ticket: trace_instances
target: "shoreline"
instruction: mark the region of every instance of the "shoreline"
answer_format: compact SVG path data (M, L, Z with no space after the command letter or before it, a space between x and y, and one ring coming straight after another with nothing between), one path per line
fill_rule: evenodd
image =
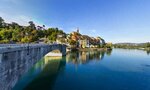
M78 48L78 51L106 51L108 49L106 48Z
M135 49L139 50L150 51L150 48L132 48L120 47L116 47L114 48L126 49Z
M70 52L71 51L104 51L111 50L113 49L107 48L71 48Z

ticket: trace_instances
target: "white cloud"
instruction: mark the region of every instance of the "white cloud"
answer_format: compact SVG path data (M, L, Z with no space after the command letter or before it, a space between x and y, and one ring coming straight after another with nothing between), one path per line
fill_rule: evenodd
M28 22L32 20L31 19L29 16L21 15L12 15L1 12L0 11L0 15L5 21L7 23L15 22L21 25L26 25L24 26L28 25Z
M24 15L17 15L19 14L15 15L8 13L0 12L0 17L2 17L5 21L7 23L15 22L19 24L20 25L26 26L30 24L28 24L29 21L33 21L35 24L36 25L43 25L43 24L39 22L39 21L34 18L30 16Z
M2 0L0 1L12 3L16 4L20 3L22 3L20 2L24 0Z

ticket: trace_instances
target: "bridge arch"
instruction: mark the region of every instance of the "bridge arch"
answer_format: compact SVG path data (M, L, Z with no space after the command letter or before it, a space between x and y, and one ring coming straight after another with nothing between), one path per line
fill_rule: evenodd
M58 44L54 44L56 45L51 45L48 47L43 47L42 50L47 50L43 53L46 54L42 56L44 56L48 53L54 50L59 50L62 54L64 57L66 54L66 45Z
M47 44L36 44L24 45L20 45L12 44L8 46L6 45L4 45L2 49L0 46L0 62L2 62L4 60L8 59L12 59L14 58L20 60L29 58L27 59L40 59L48 53L52 51L57 49L61 51L59 52L61 52L63 56L66 55L66 45L58 44L51 44L53 45Z

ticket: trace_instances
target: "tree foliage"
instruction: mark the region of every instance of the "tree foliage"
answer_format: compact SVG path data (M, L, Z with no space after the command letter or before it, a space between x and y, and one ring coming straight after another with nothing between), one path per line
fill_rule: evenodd
M70 45L76 45L77 43L77 41L71 40L69 42Z
M36 42L41 38L46 38L47 41L51 41L52 42L56 41L57 37L57 35L61 34L66 35L63 31L58 29L59 28L51 28L45 29L45 25L41 26L37 26L37 28L33 21L29 21L29 26L20 26L18 23L14 22L10 23L12 24L7 23L6 24L1 16L0 18L0 43L8 43L12 42L17 43L26 43L30 42L31 43Z
M149 48L150 48L150 43L146 43L146 47Z
M3 27L4 20L1 16L0 19L0 28Z

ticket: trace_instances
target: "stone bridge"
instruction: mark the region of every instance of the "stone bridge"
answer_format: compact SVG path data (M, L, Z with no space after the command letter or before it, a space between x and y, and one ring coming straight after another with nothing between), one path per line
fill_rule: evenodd
M32 66L44 56L51 51L54 50L59 49L63 56L64 55L66 54L66 45L56 44L28 44L0 44L0 82L0 86L2 90L11 90L12 88L18 80L22 74L23 74L29 70Z
M61 50L59 51L63 54L61 55L65 55L66 53L66 45L56 44L0 44L0 62L6 58L11 58L15 57L15 56L19 58L21 55L21 58L26 57L35 58L33 57L41 56L41 58L49 52L53 50L57 50L55 49Z

